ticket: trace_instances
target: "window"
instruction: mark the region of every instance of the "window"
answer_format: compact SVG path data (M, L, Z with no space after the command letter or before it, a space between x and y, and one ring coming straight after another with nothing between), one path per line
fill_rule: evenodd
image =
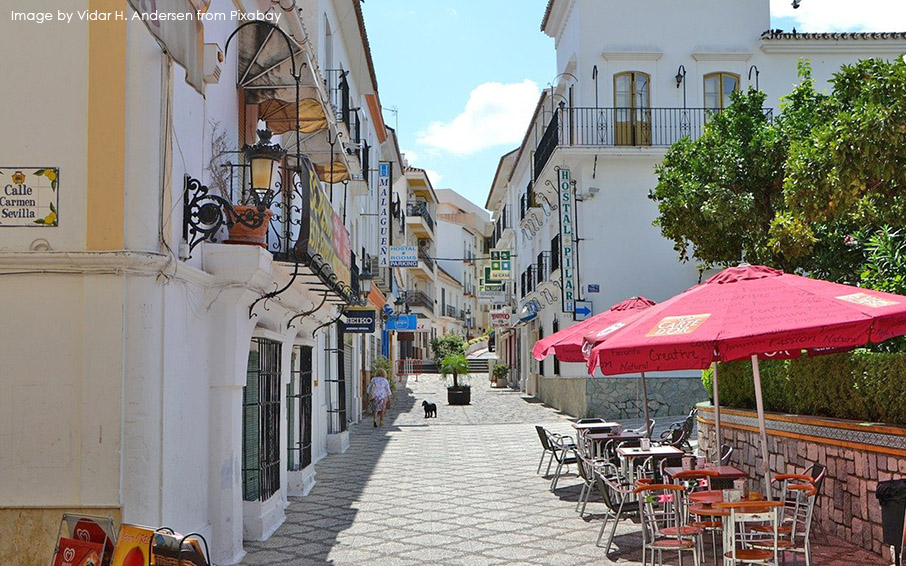
M312 439L311 431L312 419L312 347L296 345L293 349L290 374L290 382L287 386L288 461L288 470L300 470L310 465L312 457L311 449Z
M253 338L248 358L247 383L243 390L242 480L244 501L266 501L279 489L280 473L280 427L281 343L261 338Z
M560 362L556 355L553 358L553 371L554 375L560 375ZM555 318L552 322L552 335L560 330L559 325L559 320Z
M649 86L650 78L646 73L631 71L614 75L615 145L651 145L651 119Z
M704 80L704 106L708 109L724 109L730 105L730 96L732 92L739 89L739 76L734 74L721 72L705 75Z

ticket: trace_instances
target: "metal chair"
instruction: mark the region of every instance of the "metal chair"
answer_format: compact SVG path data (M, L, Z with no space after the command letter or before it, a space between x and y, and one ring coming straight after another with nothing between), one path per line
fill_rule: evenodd
M549 442L549 432L543 427L537 424L535 427L541 443L543 450L536 473L540 473L540 469L543 464L545 456L549 456L547 469L545 475L545 476L549 475L551 464L553 460L553 455L554 451Z
M712 452L712 460L716 462L719 465L729 465L731 455L733 451L733 447L726 444L722 444L717 452Z
M669 428L660 435L661 444L673 446L682 449L687 452L691 452L692 448L689 442L694 426L695 419L698 409L694 407L684 420L671 424Z
M725 539L730 546L729 550L725 547L723 556L726 564L755 564L777 566L779 558L779 510L784 504L780 501L742 501L731 503L716 503L715 507L727 510L731 513L726 522L727 534ZM762 531L756 535L755 527L768 527L767 532ZM770 535L764 538L764 534Z
M643 424L643 425L638 428L627 431L634 434L644 434L647 438L651 438L655 425L655 421L652 419L648 419L647 426Z
M812 517L818 490L811 481L812 477L804 474L779 474L772 479L772 483L778 483L782 484L780 501L784 505L779 509L778 546L781 551L794 553L803 555L806 566L811 566L810 534ZM766 526L755 526L752 531L762 533L769 532ZM752 544L758 546L764 546L757 541Z
M691 503L688 497L691 493L711 489L711 479L718 476L718 472L714 470L697 469L695 470L684 470L673 475L672 479L673 483L684 487L685 507L687 514ZM687 516L690 525L700 528L702 532L711 534L712 546L716 565L718 552L717 533L723 532L723 523L719 520L696 520L691 517ZM699 541L702 556L704 556L704 536L700 536Z
M582 486L575 510L580 512L580 517L584 517L584 512L595 481L595 463L593 459L587 455L581 454L578 450L574 450L574 454L577 461L577 466L579 475L583 482Z
M613 524L608 537L605 552L605 558L609 553L617 526L621 518L625 515L637 512L637 508L632 505L633 493L632 487L624 483L618 467L610 463L604 462L596 465L594 471L594 487L599 493L606 507L604 519L596 541L596 546L600 547L602 538L609 521L613 519Z
M703 530L687 524L684 508L684 487L673 484L650 484L640 486L633 491L639 497L639 510L641 519L643 544L642 563L646 564L646 552L651 551L653 564L663 565L663 551L677 552L681 566L683 552L691 552L696 566L701 566L700 546L696 541Z
M568 437L551 432L548 435L549 442L553 451L552 456L558 463L549 490L553 492L563 471L565 465L568 471L569 464L576 464L578 461L575 452L577 448L576 444Z

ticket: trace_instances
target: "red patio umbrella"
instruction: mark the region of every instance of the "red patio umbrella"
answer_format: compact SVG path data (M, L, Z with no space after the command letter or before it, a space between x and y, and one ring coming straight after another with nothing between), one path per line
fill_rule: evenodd
M640 312L656 304L655 302L640 296L636 296L616 304L606 311L550 335L536 342L532 349L532 356L540 362L553 352L557 359L563 362L586 362L589 350L585 348L586 338L590 334L596 336L605 336L619 329ZM649 422L647 388L643 372L641 378L643 394L643 417L646 428Z
M766 438L758 359L799 357L803 350L818 354L879 342L906 333L906 297L784 273L769 267L744 265L724 270L707 281L644 311L618 332L612 334L592 350L588 360L589 372L598 366L604 374L708 368L714 361L726 362L752 358L765 478L770 494ZM715 395L715 408L720 402Z
M586 362L587 358L583 352L583 339L590 333L596 333L612 327L624 321L640 310L646 309L656 303L644 297L633 297L614 305L608 310L552 334L536 342L532 349L532 355L536 360L541 361L553 353L560 362Z

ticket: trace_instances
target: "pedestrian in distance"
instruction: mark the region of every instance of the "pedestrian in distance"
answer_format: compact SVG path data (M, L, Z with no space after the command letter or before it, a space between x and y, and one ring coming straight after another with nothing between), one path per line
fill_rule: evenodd
M373 417L373 426L377 428L379 422L382 427L386 411L391 402L391 391L390 384L383 369L378 369L373 374L368 387L367 391L370 401L370 407Z

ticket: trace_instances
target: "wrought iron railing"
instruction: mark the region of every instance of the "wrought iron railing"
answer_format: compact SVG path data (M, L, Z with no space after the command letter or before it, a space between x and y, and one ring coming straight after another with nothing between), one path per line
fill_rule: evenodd
M417 290L412 290L407 292L407 299L409 306L426 308L433 313L434 311L434 303L433 298L423 291Z
M422 218L432 231L434 230L434 221L431 215L426 202L422 201L410 201L407 205L406 213L410 216L417 216Z
M663 147L670 146L686 136L694 140L700 137L708 120L722 110L713 108L682 108L574 107L560 106L549 123L536 149L534 179L538 178L554 150L557 146L627 146L642 147L646 146ZM765 107L764 114L770 121L773 116L773 110Z
M427 266L429 270L433 272L435 268L435 264L433 259L426 253L418 252L418 259L423 262Z
M349 89L347 78L348 71L341 69L330 69L325 71L325 86L328 92L329 100L335 111L335 120L344 122L348 127L350 124L350 118L351 110L350 106Z
M457 309L452 305L446 305L444 311L444 315L451 318L456 318L457 313Z

